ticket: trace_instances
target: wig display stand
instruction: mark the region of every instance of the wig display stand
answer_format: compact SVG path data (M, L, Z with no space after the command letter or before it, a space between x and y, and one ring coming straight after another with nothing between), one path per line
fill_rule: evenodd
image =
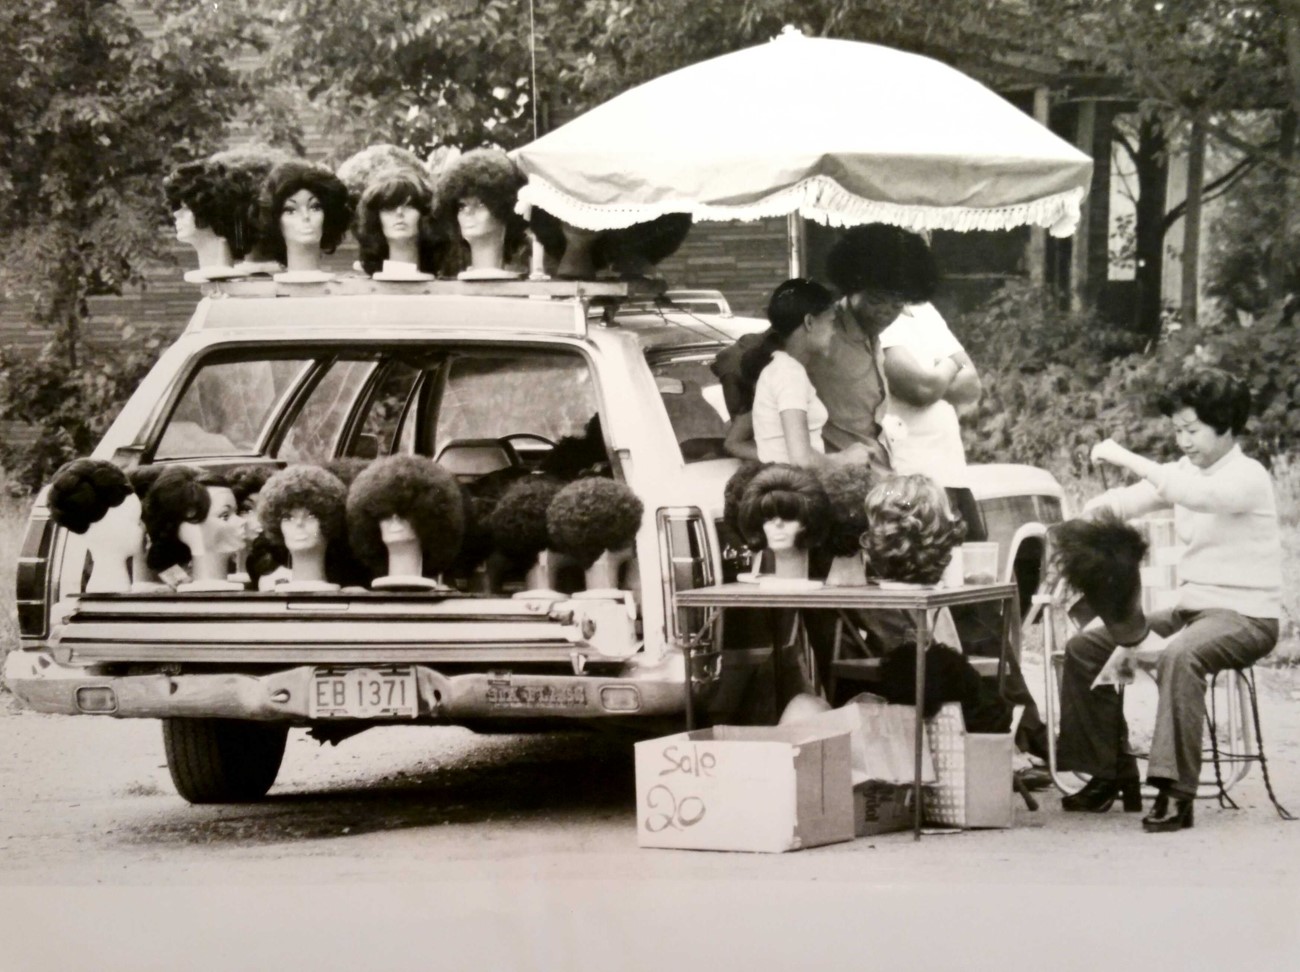
M858 553L850 556L837 556L833 560L825 582L827 587L866 587L865 565L862 555Z
M371 589L378 591L417 591L446 590L444 586L437 581L419 575L390 575L377 578L371 583ZM280 585L279 590L286 585ZM288 584L294 583L289 580Z
M243 584L225 580L206 579L204 580L194 580L179 584L176 589L180 593L236 592L246 590Z
M275 592L283 594L310 593L321 593L336 592L340 590L340 585L321 580L291 580L280 584L275 587Z

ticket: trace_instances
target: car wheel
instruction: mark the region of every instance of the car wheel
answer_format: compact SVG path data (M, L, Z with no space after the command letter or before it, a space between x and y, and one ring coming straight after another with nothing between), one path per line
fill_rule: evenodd
M194 804L256 801L264 796L274 782L283 758L288 730L286 726L238 720L199 718L170 718L162 720L164 744L168 768L177 792L187 801Z

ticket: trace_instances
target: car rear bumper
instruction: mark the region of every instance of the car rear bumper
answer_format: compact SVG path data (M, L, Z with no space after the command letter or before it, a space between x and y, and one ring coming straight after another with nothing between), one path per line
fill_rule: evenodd
M300 666L265 674L206 673L115 675L95 674L85 669L60 665L45 651L14 651L5 659L5 684L26 706L38 712L71 715L105 715L121 718L207 717L309 723L309 702L315 666ZM657 667L628 665L623 675L539 675L508 671L447 675L425 665L413 664L419 695L419 721L450 722L502 719L619 719L676 716L685 712L682 656L673 654ZM716 655L694 658L697 699L716 681Z

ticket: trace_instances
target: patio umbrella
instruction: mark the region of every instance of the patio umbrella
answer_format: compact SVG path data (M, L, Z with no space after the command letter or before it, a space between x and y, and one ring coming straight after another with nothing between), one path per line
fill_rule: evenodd
M1049 227L1055 236L1073 233L1092 170L1089 157L968 76L933 59L861 42L807 37L790 29L773 41L686 67L631 89L513 153L529 179L519 199L576 226L593 230L619 228L678 211L702 220L745 220L793 214L836 226L880 221L912 229L993 230L1028 224Z

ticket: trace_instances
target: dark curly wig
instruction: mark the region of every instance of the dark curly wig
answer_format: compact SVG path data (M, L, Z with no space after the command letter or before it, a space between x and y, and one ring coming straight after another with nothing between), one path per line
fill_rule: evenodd
M1247 383L1226 371L1217 368L1201 367L1189 371L1179 377L1172 386L1158 396L1156 402L1159 412L1167 418L1186 408L1194 410L1198 419L1222 436L1230 430L1237 436L1244 432L1251 410L1251 392Z
M724 524L734 535L735 543L749 543L741 526L740 513L745 490L756 475L766 468L767 464L752 460L743 460L724 486Z
M259 230L260 238L274 258L283 263L287 258L286 247L280 224L283 209L287 200L301 190L309 190L321 204L324 214L321 244L322 253L333 253L347 232L350 221L346 187L328 168L301 160L291 160L275 166L266 177L259 198Z
M827 256L826 273L833 285L843 294L871 291L896 295L908 303L924 303L930 301L938 290L939 274L929 246L923 237L901 228L880 223L851 227L835 242Z
M1140 611L1140 566L1149 546L1142 534L1111 511L1103 510L1093 519L1072 519L1051 527L1050 537L1053 562L1070 586L1083 595L1089 606L1109 626L1136 622L1136 630L1145 630L1144 620L1135 618L1134 611Z
M248 243L243 238L247 223L246 210L247 200L242 198L237 178L223 165L209 158L184 163L171 171L164 179L163 188L171 212L187 207L193 215L196 227L210 230L229 244L233 256L241 257Z
M642 274L676 252L689 233L694 220L689 214L673 213L620 229L600 231L593 242L591 254L594 271L610 269L619 274ZM559 261L564 255L567 245L560 219L539 207L533 207L529 219L529 227L542 246L550 260Z
M561 437L539 463L539 471L566 481L571 481L596 469L608 476L609 457L606 449L599 413L589 417L582 434L577 436L569 435Z
M860 538L868 526L865 502L867 496L880 479L878 473L868 465L853 464L828 467L816 473L828 497L830 517L827 547L834 556L852 556L860 550Z
M867 496L865 506L869 527L862 539L869 575L881 580L933 585L939 581L951 558L951 551L965 537L965 524L959 516L951 512L944 490L923 474L894 476L876 485Z
M126 472L127 477L138 498L142 501L158 478L167 467L162 465L148 465L134 467Z
M103 518L109 510L121 504L134 491L125 472L111 462L91 459L75 459L65 464L57 470L51 482L46 500L53 522L77 534L84 534L90 526Z
M266 483L277 471L274 467L257 464L247 464L230 469L225 475L228 484L234 493L241 514L249 512L252 508L251 499L261 492Z
M228 482L217 473L185 466L170 466L163 470L145 496L142 507L142 518L148 539L146 565L155 572L191 562L192 556L189 546L179 539L179 531L182 523L203 523L210 509L209 487L228 487Z
M465 507L466 523L465 535L460 552L450 571L454 576L467 577L493 553L494 546L491 522L492 515L508 488L528 473L518 467L507 467L485 474L462 486Z
M547 511L551 502L565 484L559 480L545 475L535 475L517 481L506 490L490 515L489 524L495 549L518 567L531 565L541 551L548 548L551 542L547 527Z
M592 477L572 482L557 493L547 509L546 524L554 549L575 558L584 569L591 566L606 551L623 549L632 543L640 526L644 509L642 501L625 485L610 479Z
M337 477L320 467L309 465L293 465L275 473L262 488L258 514L267 538L276 546L285 546L280 522L301 507L316 517L320 524L321 534L328 544L345 536L347 529L346 509L347 487Z
M258 213L261 188L272 169L281 163L291 161L293 156L282 150L259 144L254 144L216 153L207 160L209 164L220 167L224 171L226 197L232 222L232 236L228 238L233 256L237 259L247 256L254 260L269 260L274 258L261 245Z
M443 248L447 245L447 240L434 221L432 189L426 184L406 174L391 174L369 185L362 194L356 208L355 234L358 241L362 266L365 272L372 275L382 269L383 261L389 258L389 244L384 234L380 215L382 211L409 204L419 212L417 230L418 268L427 273L434 272L439 265Z
M413 152L391 143L377 143L366 147L355 153L338 166L336 174L345 185L348 191L350 209L355 211L365 190L377 182L392 176L401 175L426 184L431 189L431 180L428 170Z
M775 463L768 465L755 475L746 488L741 503L739 521L744 536L752 549L761 550L767 546L763 527L768 520L776 518L800 522L803 527L797 543L798 549L816 549L825 542L829 521L829 500L821 484L810 471L791 465Z
M423 556L423 569L427 576L440 576L457 557L464 534L464 508L460 489L453 475L424 456L390 456L375 461L357 476L348 492L346 509L349 541L353 552L372 569L383 572L387 565L387 549L381 538L379 522L391 516L401 517L410 523L418 538Z
M448 234L452 240L461 241L457 216L462 199L476 197L506 229L504 251L508 262L519 257L527 248L527 222L515 210L517 195L527 179L505 152L494 149L477 149L464 154L449 164L442 173L435 190L436 204L434 212L435 223Z

